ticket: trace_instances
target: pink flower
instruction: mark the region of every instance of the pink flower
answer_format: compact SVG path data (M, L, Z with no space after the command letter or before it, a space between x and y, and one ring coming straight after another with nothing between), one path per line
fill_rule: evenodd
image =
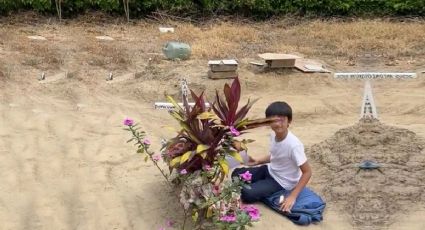
M132 126L134 124L134 120L130 119L131 118L126 118L125 120L124 118L123 124L126 126Z
M235 126L230 126L230 131L233 136L239 136L240 134L240 132L235 128L233 127Z
M220 216L220 221L227 222L232 223L230 222L235 222L236 220L236 216L233 214L229 214L225 215L221 217Z
M242 209L243 210L250 216L251 220L256 221L258 221L260 218L260 213L258 208L257 208L253 205L245 205L247 206L243 206Z
M252 178L252 174L248 171L244 172L246 173L240 174L239 175L243 181L250 182Z
M180 171L180 174L183 175L187 174L187 170L185 169L184 169Z
M258 213L249 213L249 217L250 216L252 221L258 221L260 218L260 214Z
M210 171L212 169L210 165L205 165L204 168L206 171Z
M175 223L173 220L167 220L167 227L173 227Z
M258 221L260 218L260 213L258 212L250 212L248 213L252 221Z
M152 144L151 143L149 139L144 139L143 144L148 145Z
M162 157L158 154L156 154L152 156L152 159L155 161L159 161L161 158Z
M216 196L220 194L221 190L219 186L217 185L213 185L212 191L215 196L216 194Z

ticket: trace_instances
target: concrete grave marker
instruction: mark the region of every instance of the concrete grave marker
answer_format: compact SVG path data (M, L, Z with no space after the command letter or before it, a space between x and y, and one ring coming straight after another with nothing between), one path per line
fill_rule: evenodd
M290 68L295 67L296 60L302 58L299 56L290 54L274 53L265 53L257 55L261 58L264 59L265 62L269 68Z
M208 63L210 69L208 72L208 77L212 79L236 78L238 75L237 70L238 66L238 62L237 61L233 59L228 59L230 60L210 60Z

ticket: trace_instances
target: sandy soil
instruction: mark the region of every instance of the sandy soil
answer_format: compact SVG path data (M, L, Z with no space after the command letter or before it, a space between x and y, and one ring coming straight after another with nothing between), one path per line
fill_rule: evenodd
M135 44L139 36L124 34L117 43L110 45L99 44L105 50L91 50L82 36L103 34L99 26L90 31L89 27L62 28L58 26L40 25L36 26L9 26L2 29L0 48L0 209L1 229L159 229L169 219L180 221L181 211L158 171L135 152L133 147L125 142L130 135L122 129L122 120L126 117L134 118L143 126L153 141L153 148L158 149L160 139L172 137L174 133L165 126L176 126L165 110L154 110L152 103L163 100L163 92L179 97L179 77L186 76L190 88L196 91L206 90L208 95L230 80L211 80L206 77L207 70L206 59L171 62L149 52L158 52L160 45L153 37L151 43ZM356 142L342 142L337 132L343 132L346 141L364 137L353 125L358 124L364 81L335 79L329 74L303 74L292 70L263 72L252 68L248 63L254 56L240 58L240 77L243 89L243 101L249 98L260 98L250 112L250 117L262 117L264 109L271 101L284 100L291 104L295 113L291 129L308 147L308 155L313 167L313 176L309 185L325 198L328 204L323 222L308 229L351 229L356 228L425 229L422 218L425 214L424 180L425 96L425 79L422 73L415 79L381 79L371 81L381 123L375 126L386 139L375 148L368 148ZM356 70L369 69L395 71L415 71L420 67L404 64L390 66L378 61L351 66L334 60L327 64L334 70ZM262 219L251 229L302 229L261 205ZM259 128L246 136L258 140L249 146L249 153L255 157L267 151L269 129ZM384 174L374 171L356 173L353 166L368 156L385 164ZM129 66L121 67L129 61L126 56L120 61L120 47L127 42L123 53L136 48ZM30 41L24 37L30 34L44 35L54 43ZM107 83L104 79L111 70L124 80ZM47 79L56 79L43 84L36 80L42 71L46 72ZM139 72L137 79L126 79L125 74ZM116 36L120 29L112 25L105 30L116 31ZM116 54L107 58L105 49ZM415 63L423 63L423 59L418 58ZM152 58L149 65L146 61L148 56ZM378 210L376 215L366 215ZM68 77L61 77L67 71Z
M388 226L395 222L397 214L410 212L410 208L418 202L423 202L424 198L423 189L424 191L425 159L424 153L425 141L410 130L385 125L376 120L362 119L358 124L338 131L331 137L318 144L313 145L309 151L311 158L323 166L318 171L325 183L324 192L328 198L328 202L338 202L343 203L343 210L351 214L353 225L363 229L379 229L384 226ZM366 162L378 163L377 168L360 168Z

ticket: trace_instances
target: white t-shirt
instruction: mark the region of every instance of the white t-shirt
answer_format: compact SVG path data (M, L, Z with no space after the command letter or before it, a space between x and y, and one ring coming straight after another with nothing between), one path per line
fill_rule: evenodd
M268 169L270 174L284 189L288 190L292 190L300 180L302 173L299 167L307 161L307 159L304 151L304 147L300 140L293 134L289 130L288 133L284 140L276 142L274 131L271 135L271 144L270 149L271 157L270 162L268 165Z

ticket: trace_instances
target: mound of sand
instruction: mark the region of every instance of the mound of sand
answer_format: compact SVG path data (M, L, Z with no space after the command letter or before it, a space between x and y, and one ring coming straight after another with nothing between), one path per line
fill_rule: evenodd
M409 205L424 199L423 193L425 186L425 159L424 142L414 132L404 129L385 125L376 120L361 120L358 124L338 131L330 138L318 144L311 146L310 155L314 160L325 166L327 182L324 188L324 193L328 201L339 203L351 216L353 225L362 229L380 229L394 222L394 218L398 212L407 212ZM370 160L376 162L380 165L380 169L368 170L358 168L360 163L366 160Z

